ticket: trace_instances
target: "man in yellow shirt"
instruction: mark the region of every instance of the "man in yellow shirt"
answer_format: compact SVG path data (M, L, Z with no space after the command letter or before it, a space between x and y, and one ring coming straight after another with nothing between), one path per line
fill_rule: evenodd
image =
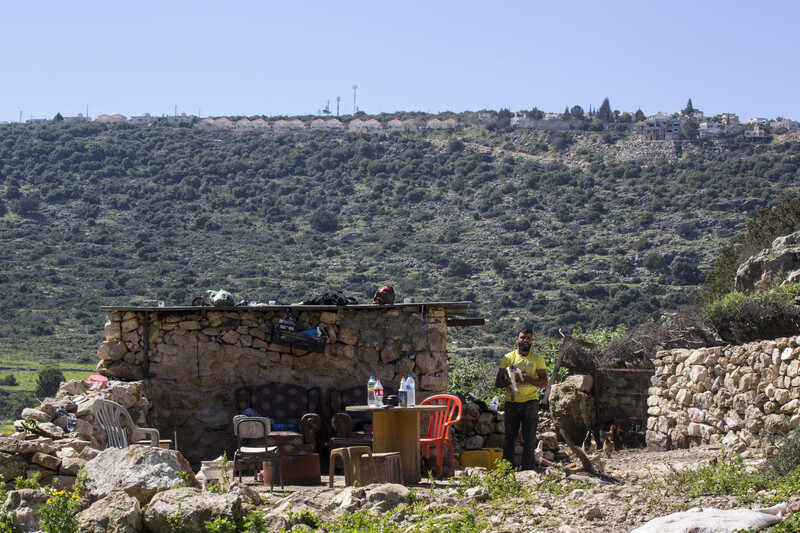
M538 390L547 386L547 378L546 363L541 355L530 352L533 340L533 332L527 328L518 332L516 339L517 349L507 354L502 358L495 383L496 388L506 388L505 409L505 433L502 458L514 465L516 440L521 426L523 441L523 452L521 470L532 470L534 466L534 458L536 435L538 424L539 401ZM509 366L521 371L515 374L517 392L513 392L507 369Z

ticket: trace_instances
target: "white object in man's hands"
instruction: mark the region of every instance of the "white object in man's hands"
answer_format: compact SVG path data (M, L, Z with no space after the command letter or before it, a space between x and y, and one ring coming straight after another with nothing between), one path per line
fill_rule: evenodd
M507 375L510 382L510 387L513 393L519 393L516 381L516 376L519 376L521 380L523 375L521 370L516 368L515 366L511 365L506 368Z

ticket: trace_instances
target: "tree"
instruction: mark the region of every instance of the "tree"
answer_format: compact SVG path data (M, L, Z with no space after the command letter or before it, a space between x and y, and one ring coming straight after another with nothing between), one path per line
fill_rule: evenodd
M311 227L320 232L334 232L339 229L339 222L337 216L333 213L324 209L320 209L311 216L310 221Z
M634 116L635 121L638 122L645 120L646 117L640 107L636 112Z
M491 266L493 271L499 275L502 275L504 271L508 269L510 265L506 259L501 257L497 257L492 261Z
M505 108L500 110L497 115L497 122L496 124L498 128L507 128L510 124L512 114L509 109Z
M42 398L51 397L55 395L58 390L61 383L65 381L64 375L60 368L56 367L44 367L38 371L35 396Z
M584 111L582 107L578 105L571 107L570 113L572 117L576 120L584 120Z
M544 112L535 107L532 110L527 113L527 118L534 120L542 120L544 117Z
M454 153L461 152L465 149L465 145L461 140L456 137L452 137L448 140L447 147L448 153Z
M699 134L699 123L696 119L692 118L685 121L683 125L682 134L688 139L696 139Z
M35 213L39 211L41 196L37 193L29 193L20 197L12 206L12 210L19 216L27 216Z
M682 114L687 116L691 116L694 114L695 110L693 106L691 98L689 98L686 107L682 112Z
M608 97L606 97L597 112L597 118L603 121L604 124L610 122L612 118L612 113L610 103Z
M564 120L568 121L572 119L572 115L571 114L568 106L564 108L566 109L562 115L562 120Z
M702 273L698 267L687 262L683 261L677 261L675 265L672 268L672 278L678 285L696 285L701 283L703 279Z
M465 277L469 276L471 272L471 268L467 262L459 258L455 258L450 260L447 270L448 274L458 277Z
M64 119L60 112L59 112L54 116L53 121L58 122L63 122L64 120Z

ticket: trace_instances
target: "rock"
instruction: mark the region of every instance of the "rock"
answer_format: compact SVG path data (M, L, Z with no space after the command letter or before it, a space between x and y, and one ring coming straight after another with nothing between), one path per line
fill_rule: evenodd
M40 516L37 511L44 504L50 496L41 491L33 489L22 489L9 492L2 506L2 510L8 513L14 513L13 521L15 528L19 531L38 531L40 528Z
M688 532L701 533L726 533L736 530L759 530L777 523L781 521L781 517L774 514L775 508L757 510L743 509L723 510L712 508L693 508L686 511L661 517L651 520L639 528L634 529L631 533L684 533ZM781 504L781 508L785 511L785 504Z
M3 480L9 480L25 475L28 467L27 461L19 455L9 454L0 452L0 474Z
M87 461L78 457L69 457L61 459L61 464L59 470L59 474L64 475L68 475L75 476L79 473L80 469L86 465Z
M181 524L185 531L203 531L204 524L218 516L230 517L235 520L243 516L241 503L238 495L228 494L216 494L195 488L185 487L157 493L144 510L144 521L147 528L154 533L170 533L174 530L168 521L169 517L180 514L181 518Z
M47 437L54 439L58 439L62 438L65 434L65 430L50 422L39 423L39 430Z
M98 501L76 516L82 533L139 533L142 529L143 516L138 500L122 491L117 491Z
M586 510L584 514L584 518L588 520L593 520L603 518L604 514L602 510L598 507L592 507Z
M747 293L757 289L762 290L772 288L779 280L779 272L791 272L800 269L800 247L789 238L779 238L772 242L772 248L764 250L757 255L749 259L738 268L734 285L734 290ZM791 242L793 244L785 244Z
M262 505L262 499L258 492L257 492L248 486L244 484L234 481L230 486L227 493L239 497L240 501L243 506L251 505L258 506Z
M547 451L554 452L559 452L559 446L557 436L555 432L549 431L551 432L545 432L538 436L542 444L542 449Z
M126 449L108 448L86 464L87 481L86 486L93 499L102 498L117 490L123 491L145 504L159 491L178 487L184 484L184 480L177 475L181 472L185 472L192 487L200 488L190 465L179 452L139 445L133 445Z
M465 496L468 500L481 501L479 502L487 501L491 498L488 490L482 486L477 486L469 489L465 492Z
M334 514L350 513L365 509L377 514L381 514L387 512L401 504L409 502L409 491L405 486L397 484L383 484L379 485L371 485L367 487L348 487L332 498L331 503L336 508Z
M553 385L550 397L550 411L553 418L559 420L559 425L574 442L582 442L588 430L587 425L591 426L595 418L595 405L594 398L581 390L579 386L585 381L567 380L563 383Z
M99 346L97 355L99 359L109 361L117 361L123 358L123 357L128 351L126 344L122 341L118 339L113 339L102 342Z
M32 459L32 463L54 471L58 471L61 465L61 459L56 456L46 454L39 452L34 454Z
M31 418L40 422L51 422L51 416L45 412L37 409L29 408L25 408L20 415L22 419L26 419Z

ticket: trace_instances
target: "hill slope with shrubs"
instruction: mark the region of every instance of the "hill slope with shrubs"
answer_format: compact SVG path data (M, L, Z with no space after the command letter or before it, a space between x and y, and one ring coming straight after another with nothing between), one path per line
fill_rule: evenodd
M629 154L648 147L620 133L552 132L507 129L369 134L311 132L253 135L164 127L52 123L29 125L0 125L0 295L0 362L32 360L91 363L102 334L102 305L186 305L210 289L226 288L239 299L295 303L335 289L368 303L377 286L392 283L399 297L422 301L473 300L472 315L488 318L488 326L450 330L453 350L507 344L518 324L528 325L543 335L635 325L697 299L700 284L726 241L742 230L757 208L777 205L781 192L797 193L800 168L800 143L733 138L685 143L668 158L642 164Z

